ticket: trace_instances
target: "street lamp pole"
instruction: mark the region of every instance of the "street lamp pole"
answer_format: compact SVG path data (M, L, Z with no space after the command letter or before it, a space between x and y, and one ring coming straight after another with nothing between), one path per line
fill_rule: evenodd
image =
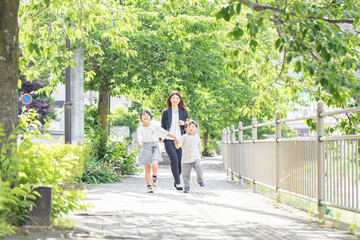
M70 64L69 64L66 69L65 76L65 92L66 90L65 97L65 101L64 105L65 107L65 143L67 144L71 144L71 105L72 107L71 98L71 88L70 81L71 83L70 72ZM66 51L70 52L70 40L67 35L66 38L65 43ZM69 18L66 18L67 23L69 24Z

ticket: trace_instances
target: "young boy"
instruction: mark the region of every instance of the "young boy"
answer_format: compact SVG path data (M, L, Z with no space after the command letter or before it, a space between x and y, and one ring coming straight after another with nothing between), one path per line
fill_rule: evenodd
M194 168L197 174L197 180L200 186L204 188L203 176L203 172L201 164L201 150L202 146L201 141L199 136L195 133L198 128L198 124L193 120L189 120L185 125L185 127L188 133L181 136L179 143L176 147L178 148L182 148L182 174L184 185L184 193L188 193L190 189L190 176L192 168Z

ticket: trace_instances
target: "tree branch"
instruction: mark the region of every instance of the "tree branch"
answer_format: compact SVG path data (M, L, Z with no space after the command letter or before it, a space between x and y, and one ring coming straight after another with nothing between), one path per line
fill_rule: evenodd
M47 6L46 6L40 10L30 17L26 19L29 20L35 17L41 13L43 11L49 7ZM25 24L23 23L18 27L20 28Z
M270 6L262 5L246 0L239 0L237 1L257 12L266 11L266 10L278 13L283 14L283 9L278 8ZM335 20L327 19L316 17L309 17L309 19L317 19L321 20L326 21L332 24L337 24L344 23L353 24L354 20L352 19L343 19ZM295 16L295 13L288 13L292 16Z
M269 86L270 86L277 82L280 78L284 69L285 65L286 56L287 50L285 46L284 47L284 52L282 65L280 71L277 76ZM281 35L280 29L281 28L277 27L277 30L279 38L283 37Z
M108 84L106 80L106 75L101 71L94 58L95 57L91 57L91 60L93 64L93 66L96 72L98 72L102 77L102 81L103 79L105 89L103 90L108 90Z
M309 19L316 19L326 21L332 24L340 24L342 23L353 24L354 20L350 19L343 19L335 20L327 19L316 17L309 17Z
M257 3L245 0L239 0L237 1L248 7L252 9L257 12L265 11L268 10L273 12L277 12L282 14L283 12L283 10L279 8L263 5L257 4Z

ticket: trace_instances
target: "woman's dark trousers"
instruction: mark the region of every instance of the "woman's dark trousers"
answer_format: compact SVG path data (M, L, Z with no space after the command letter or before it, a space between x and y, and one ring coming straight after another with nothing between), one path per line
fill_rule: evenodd
M180 184L181 164L182 154L182 150L181 148L177 149L176 148L173 140L164 140L165 148L168 155L170 159L171 165L171 169L174 179L175 184Z

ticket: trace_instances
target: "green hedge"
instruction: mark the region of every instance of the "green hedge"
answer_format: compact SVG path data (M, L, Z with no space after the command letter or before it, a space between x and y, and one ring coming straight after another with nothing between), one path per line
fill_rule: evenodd
M9 141L3 143L4 131L0 123L0 143L1 147L0 156L0 238L12 233L13 226L20 226L24 224L28 215L28 207L32 204L31 199L35 199L38 193L32 190L41 185L53 185L52 214L52 220L73 210L77 210L86 209L87 206L80 204L86 194L84 191L74 189L73 185L82 174L84 170L84 162L89 156L89 150L83 146L67 145L63 144L47 145L41 145L34 143L33 139L42 134L36 129L41 123L33 119L37 114L31 112L22 117L19 122L19 130L31 130L23 133L23 139L19 145L16 144L17 132L9 137Z

